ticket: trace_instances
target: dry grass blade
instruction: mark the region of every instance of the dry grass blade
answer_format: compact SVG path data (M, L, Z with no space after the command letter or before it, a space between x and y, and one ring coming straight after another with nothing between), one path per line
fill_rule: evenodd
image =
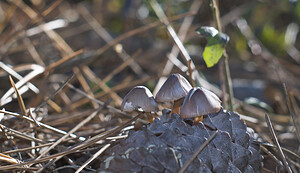
M267 124L269 128L269 130L276 145L280 154L281 158L286 169L288 173L292 173L291 168L289 166L285 156L281 148L277 138L272 124L268 114L265 115L265 116Z
M34 120L34 124L38 127L40 127L38 120L37 122L33 115L32 109L30 107L29 109L29 116Z
M79 119L83 119L82 118L87 116L96 111L98 109L88 109L90 110L81 111L75 112L77 113L72 112L67 114L63 117L59 118L47 119L47 124L52 126L63 125L65 123L70 123L70 119L72 119L72 121L75 121Z
M11 33L9 33L9 36L4 39L2 42L7 44L2 44L4 45L0 47L0 50L7 50L7 46L8 48L15 40L14 41L15 37L16 36L20 34L20 32L22 32L29 26L36 23L37 22L41 20L41 18L46 16L56 8L62 1L63 0L57 0L49 6L46 10L42 12L42 15L36 16L37 17L26 24L22 27L15 31ZM17 1L18 4L14 4L15 6L19 6L19 3L21 3L21 1Z
M168 20L168 19L160 6L157 2L156 0L151 0L150 3L153 9L160 20L167 28L168 32L172 38L172 39L180 51L181 55L186 62L191 61L191 68L194 69L195 69L195 66L191 59L191 58L188 53L180 39L178 37L175 31L171 25L170 24ZM193 75L198 75L198 72L194 71ZM193 81L193 76L191 76L191 77Z
M92 119L97 115L98 111L97 111L93 113L82 121L72 129L66 134L54 143L48 148L41 153L40 156L39 156L34 160L37 160L41 158L46 154L52 149L55 147L64 140L71 134L78 130L80 128Z
M150 3L153 9L160 20L167 28L168 32L172 39L172 40L178 48L183 59L185 60L186 64L190 61L191 61L191 63L190 65L193 70L194 68L194 70L191 77L193 81L194 80L198 82L197 83L201 86L207 85L211 85L212 84L207 84L208 82L201 78L198 72L195 67L195 65L192 60L184 46L180 39L178 37L175 31L171 25L170 24L164 12L156 0L151 0ZM206 87L206 88L211 89L210 87Z
M129 120L118 127L114 128L115 129L110 130L98 135L91 138L84 142L84 143L73 148L74 150L76 149L78 150L92 145L100 140L105 139L108 137L109 137L119 132L123 129L129 125L133 122L135 121L143 115L144 114L140 113L139 114L135 116Z
M86 66L82 67L82 69L85 74L89 79L89 80L94 82L98 84L103 90L103 91L108 93L109 95L110 93L111 98L119 105L121 105L122 101L122 99L116 92L112 91L110 87L98 77L97 76L90 68L87 67L89 66Z
M20 90L22 89L21 87L27 83L32 79L40 74L44 72L44 67L35 64L31 64L31 69L33 69L33 71L28 74L23 78L20 80L15 84L16 88L20 88L19 89L20 94L22 94L22 92ZM0 102L1 106L2 106L8 103L13 100L10 98L9 98L14 92L14 88L10 88L2 97ZM24 92L27 90L23 91Z
M300 168L300 164L296 162L291 159L287 158L288 162L292 163L294 166L298 167L298 170ZM293 172L297 172L297 169L296 171L294 167Z
M45 144L46 142L40 139L38 139L34 137L28 135L18 131L10 128L3 125L1 125L2 127L1 132L3 128L4 129L7 135L15 136L16 137L29 141L34 141L40 143Z
M60 106L50 99L50 100L47 101L48 105L53 108L56 112L62 112L62 108Z
M108 43L113 40L113 38L100 24L89 12L83 5L78 5L78 10L81 14L83 17L96 32L106 43ZM130 68L140 77L147 76L143 71L139 64L134 61L130 64L129 63ZM128 60L130 56L125 52L125 50L118 51L117 47L116 45L114 50L120 58L124 61Z
M137 34L142 33L150 29L158 26L161 25L161 22L157 21L149 24L132 30L120 36L109 42L109 43L102 47L97 50L96 49L95 57L100 55L106 51L111 47L128 38L132 36ZM180 19L187 16L195 15L197 13L193 12L189 12L187 13L186 13L172 17L168 18L169 21L172 21Z
M70 54L74 53L72 49L61 36L54 31L53 30L49 30L46 26L44 21L42 19L39 23L38 21L39 25L40 23L39 28L42 30L46 33L48 37L52 40L62 49L59 50L63 50L65 54ZM34 11L31 7L21 1L23 3L17 4L14 2L19 8L33 20L36 19L39 14ZM40 18L43 19L43 18L44 17Z
M193 70L191 66L191 62L193 61L189 60L188 63L188 70L190 82L192 87L195 87L195 83L193 79L192 78L192 74Z
M16 79L21 80L22 80L23 77L20 75L15 71L7 65L4 63L0 61L0 67L4 70L9 74L16 78ZM33 92L38 93L39 93L39 89L29 82L26 84Z
M79 173L81 171L90 163L101 154L109 147L110 147L111 144L107 144L103 147L97 152L89 159L78 169L77 169L75 173Z
M72 149L55 154L48 156L45 157L38 160L25 162L19 164L13 165L4 166L0 166L0 170L8 170L18 168L21 166L26 165L32 164L39 163L50 160L56 158L60 158L64 156L75 152L81 149L85 148L94 144L98 141L106 138L113 135L121 130L130 124L134 121L135 121L143 115L144 114L138 114L138 115L129 120L121 125L120 126L108 131L101 134L93 137L89 139L83 143L77 146L72 148Z
M74 87L73 85L69 84L68 83L68 87L69 87L80 94L81 94L89 99L94 101L100 105L102 107L106 104L104 103L103 102L92 97L88 95L84 92ZM111 106L107 105L106 107L111 111L117 113L118 113L128 118L132 118L133 117L129 115ZM143 120L137 120L143 124L147 124L147 122Z
M73 58L74 58L80 54L83 53L83 49L81 49L68 55L63 57L63 58L54 63L51 64L45 68L45 72L48 72L62 64L72 59Z
M11 76L9 74L9 79L11 84L14 89L15 93L16 93L19 106L23 115L27 116L28 115L26 109L24 102L21 95L20 94L18 90L18 88L16 88L15 84Z
M2 153L5 154L10 154L14 153L21 152L34 149L45 147L52 145L54 143L45 143L47 144L42 144L37 146L24 148L20 149L12 150L4 152Z
M218 131L217 131L213 133L208 140L206 140L192 156L182 167L179 171L179 173L183 173L188 167L192 162L200 153L208 144L211 140L213 140L216 135L217 135Z
M280 169L284 167L284 166L280 160L276 158L277 157L273 155L266 147L262 146L259 147L263 150L261 151L263 151L272 159L278 164Z
M46 16L51 12L57 7L59 7L57 6L63 2L63 0L57 0L55 1L45 10L41 13L41 16L38 16L35 20L34 18L31 22L32 24L37 22L43 18L41 17L45 17Z
M18 160L11 157L7 155L0 153L0 161L5 162L12 164L17 164L21 162L19 161Z
M24 119L30 122L34 123L34 120L30 118L17 113L10 112L8 111L0 110L0 113L8 114L19 118ZM64 131L53 127L43 123L39 122L39 125L42 127L57 133L65 135L66 134L68 133ZM70 134L70 137L75 138L77 138L82 141L86 139L83 137L79 137L74 134Z
M66 85L68 83L71 81L74 75L72 73L72 77L71 75L59 88L54 92L56 93L50 94L52 95L48 97L38 106L37 106L33 112L36 112L37 111L42 107L52 98L60 92Z
M10 20L14 13L17 8L17 6L12 4L13 5L10 5L7 11L6 11L4 20L2 20L2 22L0 24L0 32L1 34L4 28L5 28L7 24Z
M283 83L283 85L285 96L287 101L287 105L290 115L291 118L294 126L296 130L296 135L299 142L300 142L300 130L298 125L297 124L297 115L296 115L292 100L291 95L289 93L285 83Z
M172 70L174 65L179 66L178 63L182 63L177 59L179 52L178 48L174 45L168 56L168 60L164 67L163 72L162 70L162 75L166 75L166 76L170 74ZM182 42L184 41L188 32L190 27L191 27L194 17L195 16L186 16L184 19L178 32L178 36ZM199 9L201 6L203 1L195 0L191 6L189 11L192 12L196 13ZM165 81L166 79L165 77L161 77L158 81L153 92L154 96L156 94ZM177 65L173 62L177 62ZM184 70L182 69L182 71L186 71Z
M179 49L184 59L186 59L186 61L189 61L191 59L188 53L184 47L181 41L178 37L174 29L173 28L170 24L165 14L160 6L157 2L156 0L151 0L150 3L153 9L160 20L163 24L167 26L167 29L172 38L176 45Z
M139 85L146 82L150 80L156 79L158 77L145 77L145 78L134 80L135 81L124 82L118 85L111 88L110 89L109 91L104 91L100 92L95 95L95 98L99 98L108 94L115 92L120 91L127 88L131 88L137 85ZM89 98L84 98L78 101L73 103L70 107L72 110L80 106L89 102ZM119 110L118 112L120 112Z
M38 52L31 41L28 37L24 37L23 40L24 45L26 45L28 50L28 51L33 59L36 63L42 66L45 66L45 64L40 56ZM25 32L22 33L25 35Z
M86 80L81 72L78 67L74 67L73 70L74 73L77 79L81 85L83 89L89 96L94 98L94 95L92 91L91 90L91 89ZM92 104L94 108L98 108L99 106L96 102L92 101L91 100L91 104ZM86 66L84 66L87 68L90 68Z
M7 139L8 137L3 126L0 124L0 127L3 137Z
M113 77L124 69L136 59L142 52L142 51L143 50L139 49L131 56L132 57L128 59L118 67L111 72L104 78L103 78L102 82L105 83L112 79Z

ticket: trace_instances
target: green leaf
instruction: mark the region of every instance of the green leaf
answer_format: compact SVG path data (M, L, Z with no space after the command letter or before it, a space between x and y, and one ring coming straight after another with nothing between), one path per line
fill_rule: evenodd
M208 68L213 66L218 63L223 54L225 46L229 41L229 36L223 33L221 33L213 27L208 27L204 26L206 27L202 27L196 30L197 33L204 36L208 41L208 42L203 53L203 57L205 62L206 63Z
M207 65L208 68L212 67L216 64L217 64L219 60L222 56L223 55L224 47L220 44L213 44L209 46L208 45L206 46L204 52L203 51L203 56L204 60Z

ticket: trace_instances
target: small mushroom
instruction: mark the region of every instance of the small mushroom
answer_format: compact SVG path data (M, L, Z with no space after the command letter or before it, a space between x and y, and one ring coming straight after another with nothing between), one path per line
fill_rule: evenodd
M130 90L124 98L121 105L121 110L129 113L134 111L138 111L142 112L146 114L149 122L151 123L153 122L153 118L151 114L151 112L155 112L158 110L158 106L150 90L147 88L143 86L135 86L134 88Z
M221 100L212 92L204 88L199 87L191 89L185 98L180 111L180 117L183 118L194 118L194 122L193 123L194 125L203 120L203 115L205 115L218 112L221 108Z
M169 102L173 103L171 114L174 113L179 114L179 111L182 103L189 90L193 88L192 87L188 81L181 75L177 73L175 74L173 74L170 76L168 78L162 86L158 92L155 97L155 100L158 102Z

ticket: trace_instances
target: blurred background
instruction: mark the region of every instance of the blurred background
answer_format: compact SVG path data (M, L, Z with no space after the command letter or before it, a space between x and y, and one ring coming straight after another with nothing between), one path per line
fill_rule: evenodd
M89 109L97 107L94 101L67 87L63 88L57 95L53 95L66 81L90 96L104 102L110 101L108 104L118 109L125 94L136 85L142 85L146 86L155 93L159 87L158 82L161 77L166 77L173 73L179 73L188 78L187 64L178 51L166 27L157 16L149 2L145 0L89 0L85 1L75 0L61 1L24 0L22 1L6 0L0 2L0 86L1 108L14 112L20 112L17 99L12 99L11 85L9 81L8 74L12 75L16 83L23 80L32 82L32 86L20 84L20 90L27 108L40 106L47 110L47 114L41 114L39 120L46 122L61 129L68 130L72 124L81 120L76 118L71 122L64 121L59 122L57 117L62 117ZM300 2L296 0L223 0L218 2L222 29L231 39L225 48L228 54L233 93L236 100L233 108L241 114L247 115L246 120L257 131L260 127L254 126L264 120L264 113L269 113L273 122L280 125L277 129L283 134L289 134L281 137L287 147L297 150L299 144L295 133L299 127L300 81L300 41L298 37L300 20ZM210 0L159 0L158 2L164 11L171 25L175 30L192 59L202 79L207 82L202 83L196 82L196 86L203 86L213 91L223 99L221 91L224 73L219 63L211 68L207 68L202 56L207 40L194 31L201 26L211 26L216 27ZM79 134L87 136L97 133L87 130L91 127L97 128L109 122L106 126L112 126L121 122L120 117L115 118L113 113L102 117L103 124L97 121L86 127L85 131ZM50 97L47 104L41 106L42 101ZM173 61L168 63L168 58Z
M155 77L141 84L145 85L153 91L157 82L157 78L162 75L170 53L174 45L163 24L151 25L159 20L147 1L132 0L120 1L116 0L108 1L50 1L28 0L23 2L13 1L1 1L1 29L1 58L2 62L12 66L24 64L36 63L44 67L59 60L71 50L75 51L83 48L84 53L55 69L54 74L64 76L72 71L73 66L87 65L98 78L102 79L133 55L137 56L132 64L105 82L110 88L125 81L131 81L148 77ZM284 98L282 83L286 84L293 93L296 100L299 100L299 66L300 60L298 39L300 7L298 1L225 1L219 2L221 20L223 32L230 36L230 41L226 48L228 54L235 97L250 104L254 104L262 106L269 111L280 114L288 114ZM183 32L179 33L179 37L184 37L183 42L198 70L208 82L220 87L220 75L217 64L212 68L206 68L202 55L206 42L205 38L196 34L195 29L202 26L216 26L210 6L210 1L187 1L183 0L173 1L158 1L166 14L171 20L171 24L177 33L182 27ZM122 36L126 37L98 54L94 53L113 40ZM53 29L60 38L55 40L57 36L50 37L39 26L44 23L44 29L49 30ZM2 96L10 86L8 82L3 82L4 86L0 87ZM123 97L130 87L117 92L118 96ZM182 72L182 68L175 65L171 72ZM176 56L183 65L187 65L178 52ZM3 81L9 81L6 75L2 72ZM185 18L192 20L191 24L184 22ZM133 31L137 32L129 36L125 35ZM137 29L145 27L142 33ZM60 41L64 39L64 43L54 43ZM68 50L62 50L65 44ZM32 20L42 17L37 21ZM90 86L94 82L89 81Z

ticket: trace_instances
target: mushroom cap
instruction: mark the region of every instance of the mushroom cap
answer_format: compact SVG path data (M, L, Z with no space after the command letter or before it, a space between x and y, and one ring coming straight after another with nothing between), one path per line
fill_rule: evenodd
M168 78L162 86L158 92L155 97L155 100L158 102L170 102L184 98L189 91L192 87L188 81L181 75L177 73L175 74L173 74L170 76Z
M147 88L143 86L135 86L134 88L130 90L124 98L121 105L121 110L125 112L131 112L140 109L145 112L150 112L154 111L154 112L158 110L158 106L150 90Z
M221 100L212 92L206 89L201 87L199 87L191 89L185 98L182 106L180 112L180 117L183 118L193 118L198 116L205 115L218 112L221 108Z

